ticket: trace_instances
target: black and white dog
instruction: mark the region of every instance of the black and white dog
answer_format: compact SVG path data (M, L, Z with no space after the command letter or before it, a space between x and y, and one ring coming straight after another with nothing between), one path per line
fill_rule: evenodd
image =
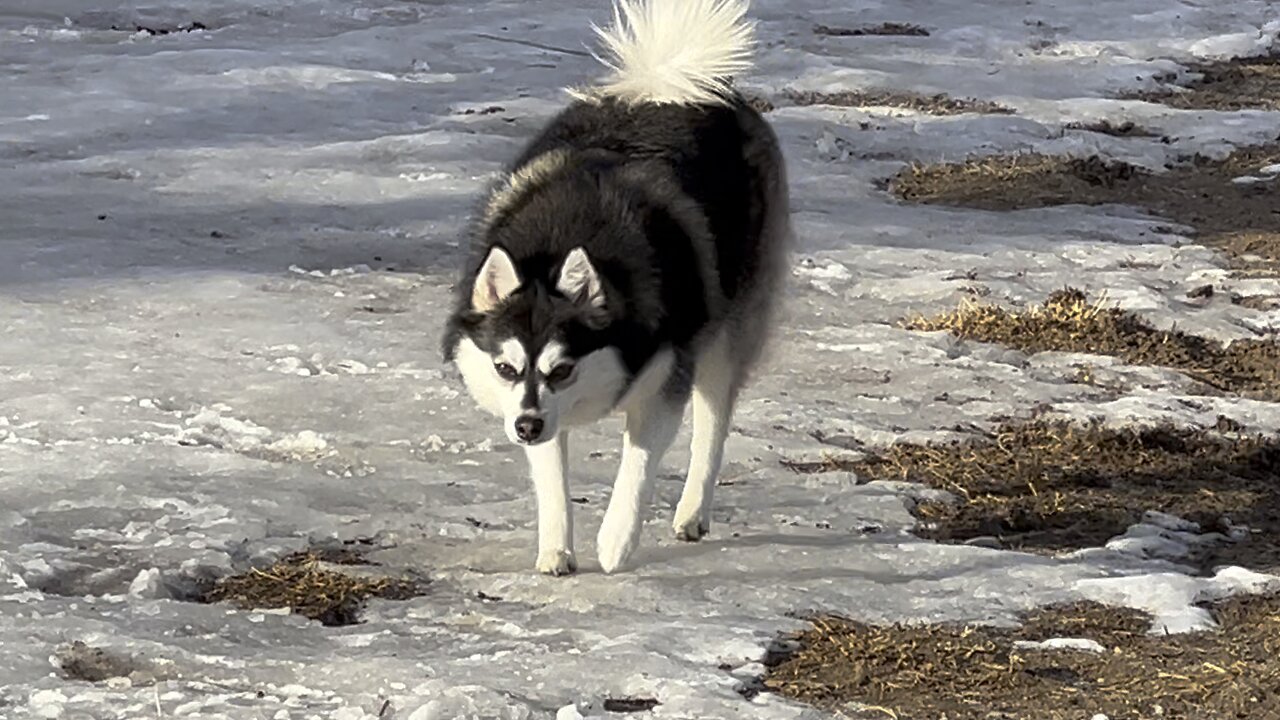
M619 569L636 548L655 473L680 424L686 403L692 396L692 459L673 523L678 538L697 541L709 530L711 499L737 394L761 352L786 266L791 234L784 163L775 135L764 119L731 86L730 77L748 68L754 27L745 17L747 0L616 0L614 25L598 32L611 74L596 87L574 90L575 101L551 121L486 197L472 230L473 250L446 333L445 350L480 407L502 418L507 437L526 448L539 509L537 570L558 576L576 570L567 475L568 430L620 410L626 417L620 468L598 538L598 559L606 573Z

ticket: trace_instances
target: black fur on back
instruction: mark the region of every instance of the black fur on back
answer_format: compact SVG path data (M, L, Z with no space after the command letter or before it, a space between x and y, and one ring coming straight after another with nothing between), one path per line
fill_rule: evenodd
M551 151L567 152L567 162L544 182L535 182L494 214L483 213L473 229L472 252L458 288L458 303L446 329L445 353L450 358L463 334L491 353L504 339L516 337L534 352L552 338L565 342L575 357L606 346L618 347L628 369L635 374L663 346L676 350L678 374L688 376L693 346L700 333L720 322L727 306L752 283L766 254L762 246L766 203L763 161L775 148L755 146L773 137L758 114L738 98L728 106L629 105L608 100L574 103L552 120L509 169L513 172ZM470 310L472 283L491 247L503 247L514 259L523 285L497 310L483 315ZM607 300L603 317L586 311L554 289L567 252L581 245L604 280Z
M725 299L732 300L757 272L766 203L762 168L751 157L750 146L757 141L758 133L748 133L764 125L763 119L738 96L728 106L688 106L673 104L630 105L607 99L597 103L578 102L565 109L527 148L515 164L515 168L552 149L568 149L584 153L605 152L616 154L626 162L656 161L670 167L681 188L706 214L715 246L718 274Z

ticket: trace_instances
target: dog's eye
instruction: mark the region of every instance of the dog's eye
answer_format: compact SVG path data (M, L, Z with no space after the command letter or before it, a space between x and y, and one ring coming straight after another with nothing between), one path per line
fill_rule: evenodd
M551 371L546 374L546 379L548 384L555 385L561 384L569 380L573 373L574 369L574 365L569 363L566 363L555 366Z
M521 377L521 373L511 365L505 362L500 362L495 365L495 369L499 376L503 379L510 382L515 382Z

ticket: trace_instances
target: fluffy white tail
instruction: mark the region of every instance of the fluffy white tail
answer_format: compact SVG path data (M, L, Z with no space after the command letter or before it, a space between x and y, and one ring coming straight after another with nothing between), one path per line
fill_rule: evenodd
M730 92L730 77L748 69L754 38L754 24L745 18L749 0L615 0L613 25L605 29L593 26L603 45L603 54L596 57L612 71L597 87L572 92L582 98L610 97L633 103L646 102L694 105L705 104L722 104Z

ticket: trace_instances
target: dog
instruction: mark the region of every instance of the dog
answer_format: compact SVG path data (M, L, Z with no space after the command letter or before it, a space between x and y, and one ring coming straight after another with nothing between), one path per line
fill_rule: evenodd
M445 332L444 351L479 407L501 418L506 435L526 452L536 496L538 537L536 570L555 576L577 571L568 488L567 437L571 429L620 411L625 425L620 466L597 539L598 561L607 574L624 567L638 544L659 461L676 436L687 403L692 405L692 458L673 522L677 538L695 542L710 531L712 496L736 400L764 346L788 264L791 230L786 170L778 141L770 125L733 86L733 76L749 68L755 26L746 18L747 0L615 0L613 25L596 30L609 74L594 86L569 90L574 100L545 126L483 198L470 229L471 252Z

